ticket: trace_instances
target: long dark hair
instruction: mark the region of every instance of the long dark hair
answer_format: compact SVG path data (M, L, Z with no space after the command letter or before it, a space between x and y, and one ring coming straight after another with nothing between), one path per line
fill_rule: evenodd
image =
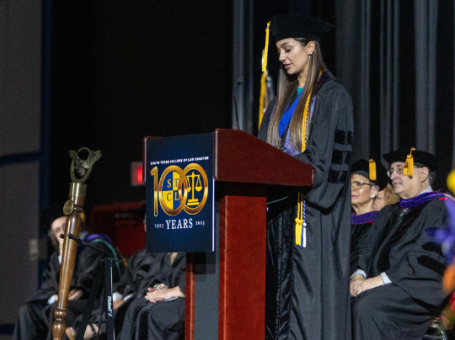
M305 48L310 41L313 41L315 45L314 51L310 58L304 89L290 122L289 133L289 139L291 144L294 149L300 151L302 147L302 134L306 132L302 130L302 123L304 112L305 104L317 81L320 74L327 71L327 67L323 61L319 44L316 40L312 40L305 38L294 38ZM278 146L279 133L278 129L280 121L292 96L298 85L297 75L288 75L285 69L281 67L279 72L277 102L275 110L268 128L267 141L270 145ZM311 105L309 104L307 120L310 116ZM307 124L307 131L309 131L309 124Z

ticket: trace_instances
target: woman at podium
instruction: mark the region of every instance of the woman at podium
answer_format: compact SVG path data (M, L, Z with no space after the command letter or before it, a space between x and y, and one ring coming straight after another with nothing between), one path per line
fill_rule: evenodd
M281 67L278 82L278 95L269 105L264 115L258 137L313 167L314 175L312 187L277 193L269 198L267 236L267 284L266 339L350 339L349 259L350 255L350 216L351 208L350 185L350 162L353 138L353 119L351 98L345 89L329 71L323 61L320 46L320 37L334 26L323 21L298 14L277 15L271 20L270 30L276 41L276 47Z

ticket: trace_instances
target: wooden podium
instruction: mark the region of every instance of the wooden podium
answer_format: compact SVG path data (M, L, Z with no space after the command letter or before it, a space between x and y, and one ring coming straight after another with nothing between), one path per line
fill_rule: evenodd
M268 186L310 186L312 182L312 167L243 131L219 129L213 133L213 177L215 181L215 200L217 204L215 239L215 251L203 253L187 253L186 283L185 340L211 339L234 340L240 339L259 340L265 339L266 277L266 195Z

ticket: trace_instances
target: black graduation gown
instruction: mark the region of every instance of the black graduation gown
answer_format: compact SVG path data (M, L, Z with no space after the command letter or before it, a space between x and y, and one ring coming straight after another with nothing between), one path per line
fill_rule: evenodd
M366 246L367 236L371 226L378 212L374 211L362 215L356 216L352 216L351 221L351 250L350 252L351 266L356 264L358 262L358 258L361 252L362 247Z
M130 294L134 294L138 291L140 286L150 270L151 266L156 262L156 254L150 254L146 253L146 249L141 249L133 254L129 259L128 264L125 271L117 284L114 285L113 289L121 294L125 297Z
M350 339L349 268L350 246L350 214L351 210L350 193L350 156L352 151L353 127L352 100L344 87L339 84L330 72L326 72L320 78L313 91L315 98L307 149L294 157L314 167L314 181L310 191L306 193L307 247L303 249L295 244L295 219L297 215L297 194L292 194L286 199L269 206L267 232L266 339ZM264 116L258 137L265 141L275 102L272 100Z
M75 264L74 271L74 288L81 289L84 293L84 297L88 297L97 275L100 265L100 261L107 256L89 247L79 246L78 253ZM121 259L121 255L117 251L111 243L99 238L97 238L88 243L106 252L112 254L116 259ZM112 274L113 284L117 283L125 270L125 266L123 262L114 262ZM105 270L103 266L101 270Z
M147 284L152 282L154 277L158 276L163 258L167 254L157 253L146 253L146 249L141 249L133 254L129 259L127 267L119 281L113 285L113 290L123 295L124 298L132 294L133 296L124 301L121 306L114 311L114 317L115 333L119 334L121 331L125 315L132 301L137 297L143 297L148 287ZM92 316L90 319L90 323L98 324L101 318L105 319L105 314L101 315L102 310L101 306L92 311ZM106 331L106 325L104 322L101 326L101 330L104 334ZM77 328L82 318L81 316L76 324Z
M114 321L116 334L120 334L125 315L130 304L138 294L144 284L144 281L148 281L147 277L151 274L155 276L162 260L163 254L146 253L146 249L142 249L132 255L129 260L127 267L119 282L114 286L114 290L122 294L124 298L132 294L133 296L129 297L119 308L114 311ZM102 329L106 328L104 323ZM96 318L99 319L99 314Z
M165 253L154 253L153 255L154 259L148 271L143 280L142 279L135 294L137 298L142 298L146 294L149 287L153 287L157 284L162 283L165 278L165 275L163 279L163 271L170 265L169 258L169 254Z
M41 287L34 297L21 305L19 309L18 316L14 330L13 339L44 339L46 336L48 331L47 326L48 322L46 314L44 312L45 308L48 307L48 299L53 295L58 294L58 286L59 282L60 266L58 258L58 252L54 252L51 256L48 264L43 274L43 279Z
M142 296L134 300L129 307L127 311L121 333L119 337L120 340L133 340L152 339L157 340L161 339L166 340L176 340L184 338L184 321L185 299L179 298L169 301L160 301L155 303L151 303ZM185 292L185 272L186 258L185 253L179 253L171 265L169 253L163 259L161 269L161 279L159 282L155 276L147 286L152 288L154 284L162 282L170 288L178 286L182 292Z
M104 271L104 264L100 261L107 256L92 248L84 246L78 246L78 252L75 263L74 269L72 289L78 289L82 290L83 294L81 298L67 302L67 314L65 321L67 327L77 327L77 322L82 316L97 275L99 270ZM102 234L93 234L84 239L88 243L99 249L110 254L117 259L121 259L121 255L117 251L114 245ZM125 269L124 263L114 261L113 265L112 278L114 286L119 281ZM50 310L48 315L49 325L49 330L47 339L52 339L52 325L54 321L54 312L57 306L57 301L50 306ZM95 309L99 309L104 298L104 289L101 287L95 302Z
M365 239L367 235L367 233L372 224L372 220L371 222L369 222L358 224L352 224L351 237L351 259L359 255L361 244L365 242Z
M367 277L371 278L385 272L392 283L374 288L361 293L357 298L353 298L353 312L354 339L421 339L428 327L431 320L439 315L447 300L447 294L442 291L442 281L447 262L441 252L441 248L426 231L431 227L439 227L444 228L448 226L448 214L443 200L434 199L413 207L405 209L401 208L399 203L384 207L379 213L368 233L367 247L362 250L357 263L351 270L362 269L367 273Z

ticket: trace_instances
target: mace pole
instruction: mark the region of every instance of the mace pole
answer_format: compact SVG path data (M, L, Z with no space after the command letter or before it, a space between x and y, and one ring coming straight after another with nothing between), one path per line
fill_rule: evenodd
M67 217L66 221L62 254L57 305L56 309L54 313L55 319L52 331L54 340L61 340L66 327L65 320L67 313L66 309L73 273L76 256L77 243L66 236L70 233L80 238L81 215L83 212L83 208L86 195L87 185L83 183L88 179L94 163L101 157L101 151L94 152L87 148L81 148L76 152L71 150L70 153L72 160L70 172L72 182L70 183L69 198L64 204L63 211ZM78 157L81 151L85 151L89 154L85 160ZM78 179L75 172L82 177Z

